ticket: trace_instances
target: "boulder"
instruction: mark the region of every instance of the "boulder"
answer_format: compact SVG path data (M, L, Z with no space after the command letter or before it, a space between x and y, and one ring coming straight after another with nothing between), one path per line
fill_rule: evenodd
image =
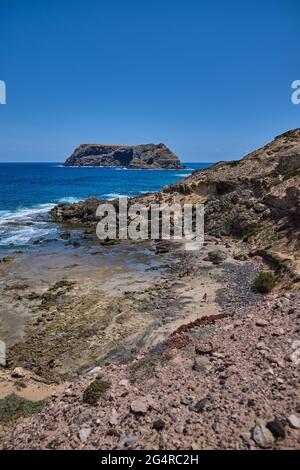
M227 254L225 251L218 249L219 250L215 250L208 252L208 256L207 256L206 260L210 261L214 264L219 264L227 259Z

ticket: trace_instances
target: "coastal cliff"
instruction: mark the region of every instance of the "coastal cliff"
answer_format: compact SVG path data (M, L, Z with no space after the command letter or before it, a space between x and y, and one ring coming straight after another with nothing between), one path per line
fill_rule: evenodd
M79 146L65 162L63 166L69 166L122 167L133 169L179 169L184 168L179 159L168 147L161 143L159 144L150 144L130 146L124 145L85 144Z
M205 228L206 234L219 237L233 237L249 243L249 253L263 252L277 261L284 262L299 277L300 269L297 254L300 249L300 224L299 220L300 206L300 129L294 129L277 137L270 143L239 160L220 162L207 169L198 170L178 183L164 188L162 192L146 194L132 200L132 202L139 202L149 205L154 202L205 203ZM68 221L92 224L97 222L95 215L98 200L92 199L73 205L60 205L52 210L52 218L58 222Z
M19 307L20 301L34 312L28 320L24 340L9 348L7 359L9 368L0 373L4 389L36 397L35 384L65 382L53 387L55 392L36 415L22 420L17 413L18 422L2 428L0 411L0 446L4 449L184 449L299 449L300 412L299 407L298 369L300 362L299 329L300 308L299 267L300 130L296 129L278 137L269 144L238 161L219 163L206 170L197 171L179 183L165 188L162 192L145 194L129 201L143 203L149 206L153 203L203 203L205 207L205 242L203 248L192 252L178 249L177 243L156 241L139 254L142 247L131 244L101 246L95 238L96 210L100 201L94 198L74 204L60 204L50 211L54 220L62 223L66 251L49 266L44 256L41 275L36 276L36 261L32 254L24 265L24 257L0 264L4 283L1 294L9 306ZM2 400L2 415L7 416L8 405L15 402L11 395ZM149 257L139 272L132 269L141 255L143 259ZM123 269L119 261L124 254L130 263ZM273 283L270 287L257 283L267 279ZM118 209L118 199L110 202ZM18 282L11 283L15 271ZM20 377L25 388L20 391ZM54 392L46 389L46 397Z
M205 205L205 229L208 234L220 237L224 236L237 238L249 243L251 254L262 252L274 261L287 267L299 279L300 273L299 253L300 249L300 129L294 129L277 137L270 143L237 161L221 162L206 170L200 170L178 183L164 189L163 200L177 200L188 202L199 198Z

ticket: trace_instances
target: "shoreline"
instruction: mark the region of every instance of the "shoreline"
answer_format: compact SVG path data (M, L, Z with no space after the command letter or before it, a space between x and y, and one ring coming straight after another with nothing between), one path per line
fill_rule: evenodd
M3 449L15 448L64 449L80 448L89 449L98 448L100 440L102 449L122 448L143 449L186 449L219 448L234 449L257 448L251 433L255 426L264 426L273 418L287 418L296 408L298 394L295 385L295 366L291 360L293 331L291 324L300 306L299 292L291 291L289 295L280 293L280 289L267 298L251 292L251 284L257 272L263 268L262 259L244 261L233 259L237 249L236 242L208 237L204 249L196 255L181 251L171 242L169 252L159 256L164 268L150 288L121 295L122 312L127 309L123 299L130 298L130 317L137 310L143 317L152 313L152 321L140 335L134 337L103 355L102 360L92 362L67 382L50 386L48 404L37 416L16 422L13 430L4 426L1 439ZM82 402L82 392L97 377L109 381L111 388L91 413L90 407ZM290 428L287 420L285 440L273 440L268 446L274 448L297 448L297 431ZM218 266L204 260L208 251L215 248L226 250L228 258ZM127 414L134 401L139 401L145 412ZM61 422L54 444L51 431L54 419ZM297 308L294 313L286 317L284 312L290 302ZM158 420L163 421L163 430L153 432L153 424ZM203 412L195 411L194 407L201 398L205 404ZM29 376L27 397L36 393ZM91 437L85 440L80 437L82 429L88 429ZM285 306L274 317L272 313L278 304L283 306L285 301ZM240 399L237 403L237 386L245 389ZM6 387L17 381L6 374ZM289 400L283 402L281 389L288 393ZM40 430L34 438L32 434L33 429ZM228 436L224 434L225 428L231 430ZM259 318L265 319L260 327ZM252 389L254 381L258 385Z

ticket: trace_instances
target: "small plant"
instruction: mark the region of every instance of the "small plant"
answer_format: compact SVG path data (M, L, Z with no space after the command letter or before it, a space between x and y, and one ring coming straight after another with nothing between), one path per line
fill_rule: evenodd
M255 292L263 294L267 294L267 293L271 292L277 281L277 278L270 272L261 272L256 278L253 283L252 286L252 290Z
M298 169L294 170L292 170L288 172L284 175L283 180L285 181L294 177L300 175L300 170Z
M17 419L21 417L28 417L40 411L46 403L47 400L34 401L25 399L14 394L11 394L0 401L0 422L8 422Z
M240 163L240 161L238 160L232 160L234 161L230 161L226 163L231 167L235 167L239 165Z
M99 400L104 394L111 386L110 382L103 380L99 379L95 379L86 389L84 392L83 397L83 402L95 406L98 402Z

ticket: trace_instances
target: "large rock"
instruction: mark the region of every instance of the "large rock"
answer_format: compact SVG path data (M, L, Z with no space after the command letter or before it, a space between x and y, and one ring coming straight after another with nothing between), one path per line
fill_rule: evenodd
M168 147L161 143L159 144L150 144L130 146L124 145L83 144L76 149L72 155L68 158L64 164L66 166L121 167L133 169L177 169L184 168L179 159Z

